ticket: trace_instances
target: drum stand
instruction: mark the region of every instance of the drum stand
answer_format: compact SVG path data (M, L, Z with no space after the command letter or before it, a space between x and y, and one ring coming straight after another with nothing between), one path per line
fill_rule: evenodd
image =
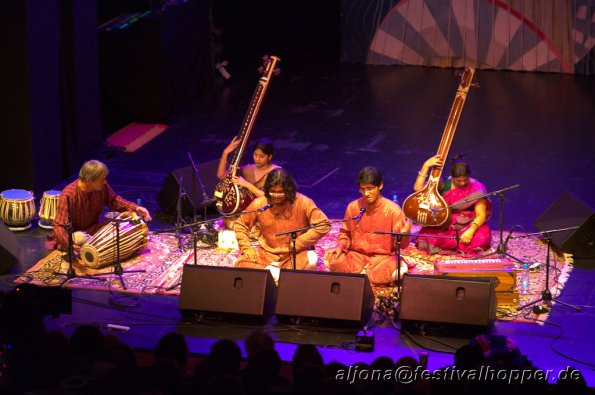
M120 229L119 222L131 222L131 219L121 219L115 218L110 221L115 224L116 232L116 262L115 260L113 271L105 273L97 274L100 275L113 275L111 274L117 275L123 290L127 289L123 278L123 274L128 273L145 273L147 270L123 270L120 259Z
M549 288L550 261L552 237L551 233L577 229L579 227L572 227L570 228L559 229L518 236L521 237L527 237L535 235L543 235L547 244L546 267L546 275L544 288L539 299L535 300L517 308L518 311L525 309L526 307L533 306L533 312L536 314L541 314L549 312L551 308L551 303L552 301L573 309L578 312L582 311L579 307L563 302L553 297ZM535 305L541 301L546 302L541 305Z
M106 281L106 279L101 278L91 275L77 275L75 270L73 267L73 258L74 254L73 247L73 236L71 220L70 197L67 196L67 205L68 215L69 221L64 224L56 224L56 226L60 226L65 228L68 234L68 249L67 253L69 266L66 273L57 272L53 272L53 275L58 276L64 276L66 277L63 282L58 286L62 287L69 281L76 278L82 278L91 279L99 281Z

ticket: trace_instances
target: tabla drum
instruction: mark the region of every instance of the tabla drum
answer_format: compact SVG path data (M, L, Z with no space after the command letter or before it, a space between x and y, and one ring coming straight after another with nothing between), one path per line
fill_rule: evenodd
M59 198L62 191L52 190L48 191L44 192L43 196L41 200L39 212L38 214L39 218L38 224L41 228L48 229L52 229L53 227L58 205Z
M31 221L35 215L35 206L33 193L27 190L15 189L11 189L0 192L0 217L11 231L23 231L29 229L31 226Z
M120 214L114 221L108 223L95 234L81 247L80 256L86 266L93 269L101 268L115 263L117 254L117 225L119 228L119 253L121 261L131 256L136 252L145 248L148 241L148 228L142 219L135 214L128 212Z

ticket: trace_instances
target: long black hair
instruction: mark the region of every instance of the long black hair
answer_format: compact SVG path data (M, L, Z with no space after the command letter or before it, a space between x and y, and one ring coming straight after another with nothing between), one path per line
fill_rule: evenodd
M295 182L291 176L287 171L282 168L277 168L269 172L265 182L264 188L265 196L270 200L270 194L269 194L271 187L276 186L282 186L284 190L286 198L291 202L295 200L297 191L297 187Z

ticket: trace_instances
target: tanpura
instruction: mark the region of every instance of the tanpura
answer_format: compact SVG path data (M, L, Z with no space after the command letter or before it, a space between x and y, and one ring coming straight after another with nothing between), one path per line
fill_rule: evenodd
M415 222L425 227L442 227L446 226L450 223L451 213L451 209L439 192L438 188L442 171L442 166L435 166L431 172L428 181L423 189L408 196L403 203L403 210L406 216ZM462 75L456 94L442 137L437 153L443 159L447 158L448 154L465 101L475 72L475 68L466 67Z

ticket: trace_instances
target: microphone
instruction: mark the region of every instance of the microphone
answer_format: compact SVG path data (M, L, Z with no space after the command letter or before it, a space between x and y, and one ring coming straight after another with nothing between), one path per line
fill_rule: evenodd
M267 210L272 207L272 204L271 203L267 203L266 205L256 210L258 212L263 212Z
M357 218L356 224L360 224L359 223L361 220L363 216L363 215L366 211L366 207L362 207L360 210L360 212Z

